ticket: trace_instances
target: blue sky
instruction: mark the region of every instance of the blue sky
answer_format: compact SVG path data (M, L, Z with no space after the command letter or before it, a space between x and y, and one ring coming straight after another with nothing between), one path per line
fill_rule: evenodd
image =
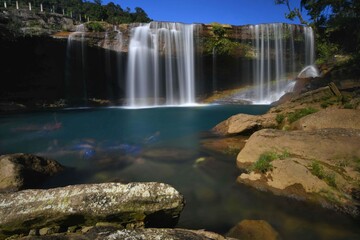
M292 22L285 18L285 13L287 9L285 5L275 5L273 0L112 0L114 3L118 4L124 9L128 6L132 11L136 7L140 7L148 13L149 17L157 21L165 21L189 23L210 23L214 22L231 24L234 25L255 24L281 22ZM291 0L292 5L298 7L300 0ZM111 1L111 0L103 0L103 5ZM297 20L292 23L299 23Z

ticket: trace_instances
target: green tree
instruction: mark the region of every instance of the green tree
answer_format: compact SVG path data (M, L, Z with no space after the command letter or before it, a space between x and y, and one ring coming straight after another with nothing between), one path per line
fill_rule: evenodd
M306 23L312 26L315 29L317 36L318 49L320 56L328 56L333 55L336 50L340 53L350 54L357 58L360 56L360 0L300 0L300 6L294 8L290 6L290 0L275 0L275 4L285 4L288 8L289 12L285 14L287 18L293 20L297 16L302 24ZM304 22L301 14L302 10L306 10L310 19L309 24L305 20Z

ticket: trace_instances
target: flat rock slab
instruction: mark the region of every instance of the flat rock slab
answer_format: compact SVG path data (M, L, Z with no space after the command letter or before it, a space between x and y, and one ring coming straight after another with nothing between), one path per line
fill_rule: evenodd
M45 227L57 226L66 227L77 225L94 225L98 222L115 222L125 227L139 227L143 226L170 227L175 225L184 206L184 198L179 192L167 184L150 182L148 183L133 183L127 184L113 183L93 184L77 185L45 190L26 190L14 193L8 193L0 195L0 234L8 235L14 233L23 232L27 232L31 229L39 229Z
M312 114L304 117L300 119L292 124L292 129L301 130L308 130L306 131L312 130L328 128L343 128L360 129L360 111L351 109L327 109Z
M360 130L354 129L322 129L311 131L286 131L270 129L264 129L252 134L242 151L237 155L237 162L240 167L244 163L253 163L258 160L260 155L266 152L275 152L280 153L284 151L288 151L293 156L303 159L323 161L331 163L345 159L350 159L354 157L360 157Z

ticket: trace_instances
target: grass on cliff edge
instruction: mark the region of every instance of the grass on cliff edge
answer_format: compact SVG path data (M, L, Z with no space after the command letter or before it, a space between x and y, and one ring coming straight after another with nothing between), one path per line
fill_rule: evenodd
M309 115L318 111L317 109L310 107L307 108L297 109L293 112L291 112L284 114L281 113L277 114L275 120L276 120L278 124L281 124L287 117L288 122L291 123L295 122L296 121L305 116Z
M324 168L319 162L315 161L309 166L309 167L312 174L316 176L320 179L325 181L328 185L332 187L336 187L335 175L336 174L325 171Z
M289 152L286 150L285 150L281 153L280 154L274 151L272 151L266 152L260 155L259 159L250 166L249 170L252 171L259 172L264 174L269 171L273 169L271 162L278 159L282 160L290 156Z

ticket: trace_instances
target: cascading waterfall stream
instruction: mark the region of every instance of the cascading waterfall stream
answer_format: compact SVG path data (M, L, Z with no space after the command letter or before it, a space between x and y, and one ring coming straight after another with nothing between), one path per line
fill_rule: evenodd
M131 29L131 36L129 45L127 75L126 79L127 87L127 105L131 107L155 106L164 104L169 105L176 105L191 104L195 103L195 92L194 33L194 25L188 25L179 23L153 22L148 24L142 24Z
M255 53L255 57L253 61L253 84L254 88L251 93L247 92L236 97L245 99L255 103L269 103L277 100L289 89L288 84L293 84L292 82L296 77L298 72L305 66L313 64L315 60L314 36L312 28L303 26L291 25L278 23L274 24L263 24L250 26L250 31L252 38L252 42ZM301 53L295 54L295 37L298 42L300 37L303 41L304 55L303 60L301 60ZM301 36L301 31L304 34Z
M67 86L68 92L72 92L72 76L70 72L72 72L72 68L76 67L74 63L80 63L82 83L82 87L83 91L82 95L82 99L86 104L87 98L87 94L86 71L86 63L85 40L85 28L84 24L79 24L81 25L76 26L76 30L68 36L66 54L66 58L65 81ZM80 50L77 46L80 40ZM73 93L69 95L75 95L78 93ZM70 96L71 99L74 96Z

